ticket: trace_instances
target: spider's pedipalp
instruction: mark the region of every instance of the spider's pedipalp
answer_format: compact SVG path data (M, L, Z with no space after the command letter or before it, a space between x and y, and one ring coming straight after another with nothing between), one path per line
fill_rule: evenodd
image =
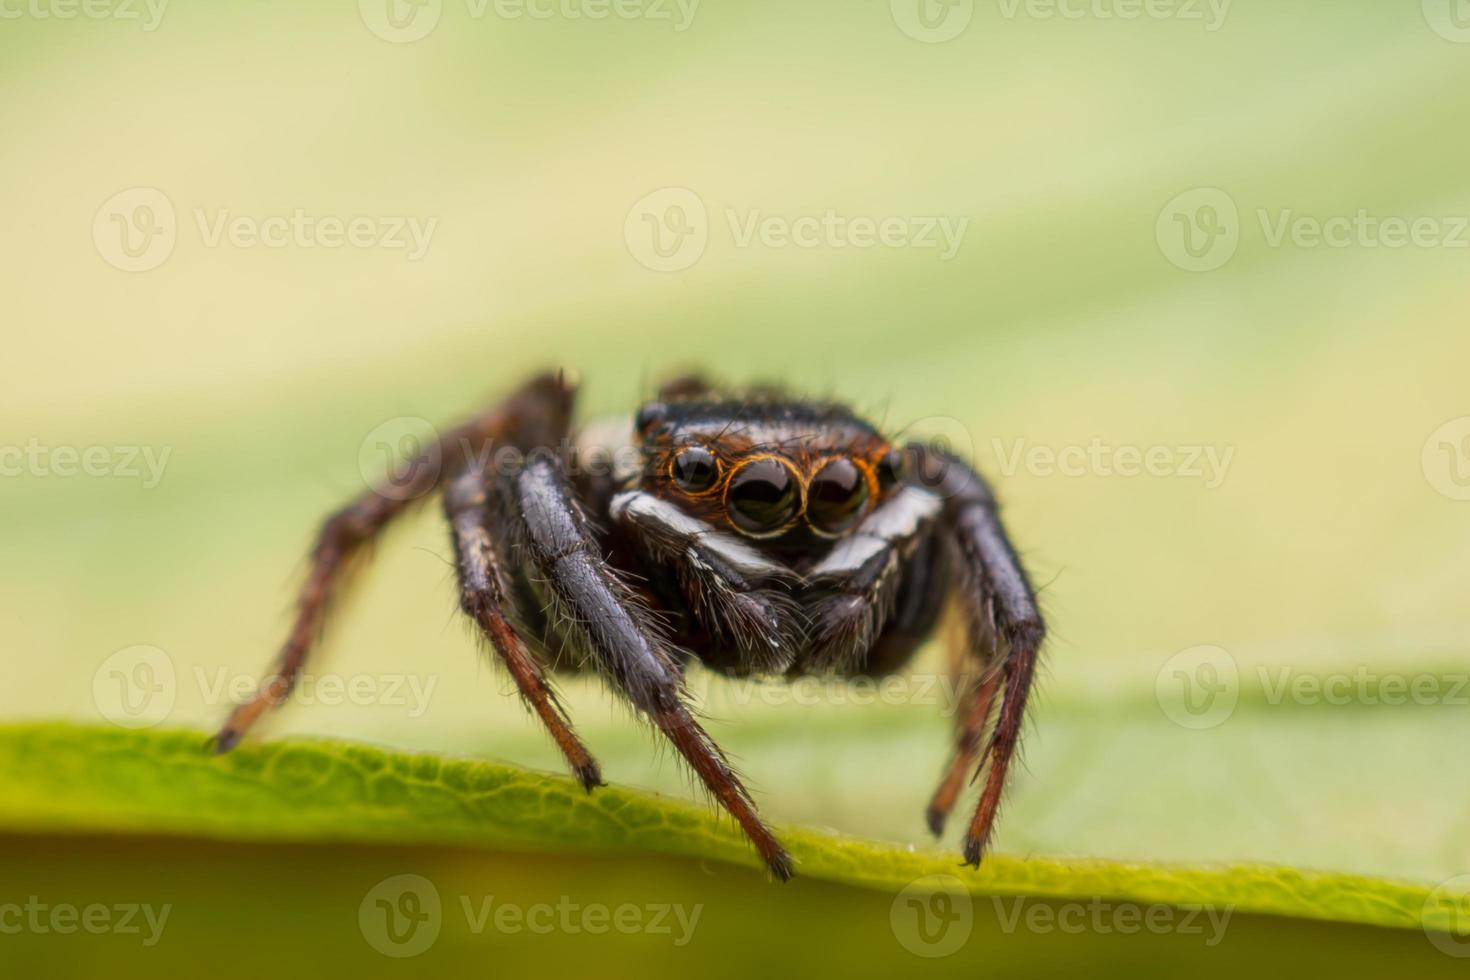
M802 638L802 610L788 590L800 581L793 569L771 558L749 544L686 513L667 500L642 491L628 491L613 498L608 510L614 522L626 529L636 546L652 559L671 566L692 612L717 639L734 645L739 655L739 673L776 674L789 668Z
M880 637L896 602L905 560L939 515L942 505L939 499L920 487L905 487L870 515L807 573L807 589L817 597L809 606L811 621L810 649L801 666L805 670L851 672L863 663L871 647Z

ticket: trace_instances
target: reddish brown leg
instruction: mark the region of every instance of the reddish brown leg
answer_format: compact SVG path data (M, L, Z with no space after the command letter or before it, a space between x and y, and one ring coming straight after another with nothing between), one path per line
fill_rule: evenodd
M668 738L707 788L735 819L774 876L782 881L788 881L793 875L792 860L781 844L761 820L748 793L719 748L695 720L684 705L676 704L652 715L654 722Z
M214 741L215 751L221 753L231 750L266 710L282 703L290 693L303 668L307 654L321 631L329 601L348 561L392 519L404 510L409 502L368 493L328 519L323 526L310 556L308 576L298 600L296 616L275 668L261 684L252 698L236 706Z
M543 722L577 778L588 792L602 783L598 765L574 731L539 662L535 660L505 614L506 592L503 564L487 527L487 506L482 473L475 471L457 479L446 491L444 505L451 528L461 592L461 607L477 624L507 668L526 703Z
M222 753L231 750L266 710L283 702L298 680L311 647L320 634L330 601L338 588L349 563L386 525L437 488L444 474L480 459L496 441L523 448L553 442L565 431L570 415L572 392L560 375L541 375L488 412L451 431L414 460L388 484L368 491L324 522L310 556L307 579L298 599L296 617L274 668L251 699L237 706L214 739L215 751Z
M1019 738L1037 655L1046 632L1028 581L992 507L976 506L965 508L958 521L962 552L982 573L994 606L995 625L1005 651L1000 666L1001 702L994 731L981 757L981 765L989 763L980 799L963 841L965 863L977 867L993 833L1008 770Z
M1000 683L1000 672L992 671L967 691L959 710L955 748L945 774L926 811L927 822L932 833L937 837L941 835L946 821L966 783L978 775L977 768L981 760L981 741L990 718L995 694Z
M954 762L929 809L930 828L941 828L944 813L958 794L965 770L985 778L978 803L965 835L963 849L966 864L977 867L992 837L1008 772L1018 742L1037 656L1046 632L1032 588L1001 523L992 491L977 471L951 454L916 445L909 447L918 462L917 479L946 501L947 518L958 546L961 574L960 601L968 634L965 652L986 672L968 708ZM965 749L968 737L979 738L997 695L1001 701L992 735L979 753Z

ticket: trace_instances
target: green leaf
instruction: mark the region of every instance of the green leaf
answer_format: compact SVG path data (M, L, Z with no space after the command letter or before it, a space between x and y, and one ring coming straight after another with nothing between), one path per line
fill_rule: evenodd
M225 756L215 756L197 732L139 731L45 724L0 727L0 829L33 832L182 834L245 841L358 841L382 844L447 844L517 850L643 850L754 865L752 854L736 830L707 809L611 786L586 795L571 779L483 761L383 751L362 745L309 741L248 745ZM1042 896L1051 899L1101 897L1130 902L1228 907L1241 911L1402 928L1452 929L1458 922L1450 902L1431 902L1428 887L1406 882L1267 866L1192 867L1090 860L990 857L978 872L960 867L952 854L903 848L799 827L780 827L803 876L895 892L928 875L951 875L973 894Z

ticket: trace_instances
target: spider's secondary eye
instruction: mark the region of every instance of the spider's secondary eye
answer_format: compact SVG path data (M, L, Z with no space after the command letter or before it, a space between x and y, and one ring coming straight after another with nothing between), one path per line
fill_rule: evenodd
M764 533L776 530L787 524L795 517L798 507L797 483L789 468L775 459L766 458L753 461L742 466L731 479L726 499L728 513L733 523L742 530L751 533Z
M821 532L836 534L850 529L861 517L869 496L868 482L861 470L848 459L834 459L823 466L813 478L808 488L807 516L812 526Z
M903 479L905 471L905 457L902 451L898 449L891 449L880 461L876 470L876 474L881 490L886 492L894 487Z
M637 431L641 432L658 422L662 421L667 412L667 407L659 402L650 402L641 406L635 415L634 426Z
M707 450L701 447L692 447L681 450L676 456L671 467L671 475L676 485L687 492L695 493L709 490L715 483L718 476L718 464L714 456Z

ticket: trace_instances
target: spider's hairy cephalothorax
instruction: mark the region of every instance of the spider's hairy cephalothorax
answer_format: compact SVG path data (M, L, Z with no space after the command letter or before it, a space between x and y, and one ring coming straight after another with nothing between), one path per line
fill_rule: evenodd
M219 752L233 748L260 714L289 695L324 620L326 605L353 557L415 499L441 488L460 582L461 602L587 790L601 784L600 770L553 693L550 672L595 669L671 742L715 798L737 820L775 876L789 878L792 861L758 815L743 784L687 706L682 677L691 661L732 676L883 675L900 670L933 632L947 602L956 605L966 635L951 659L959 693L954 752L926 815L937 836L969 777L983 777L980 797L963 837L966 862L976 866L992 833L1045 629L1032 590L1000 521L990 488L971 466L946 452L915 443L899 445L839 404L793 399L766 387L731 396L692 376L670 382L627 423L572 429L574 389L561 373L537 376L494 408L447 433L429 455L437 464L410 469L409 486L368 492L327 519L319 533L296 618L277 665L254 698L237 707L215 741ZM514 450L518 466L489 466L496 448ZM599 468L582 464L622 449L622 464Z

